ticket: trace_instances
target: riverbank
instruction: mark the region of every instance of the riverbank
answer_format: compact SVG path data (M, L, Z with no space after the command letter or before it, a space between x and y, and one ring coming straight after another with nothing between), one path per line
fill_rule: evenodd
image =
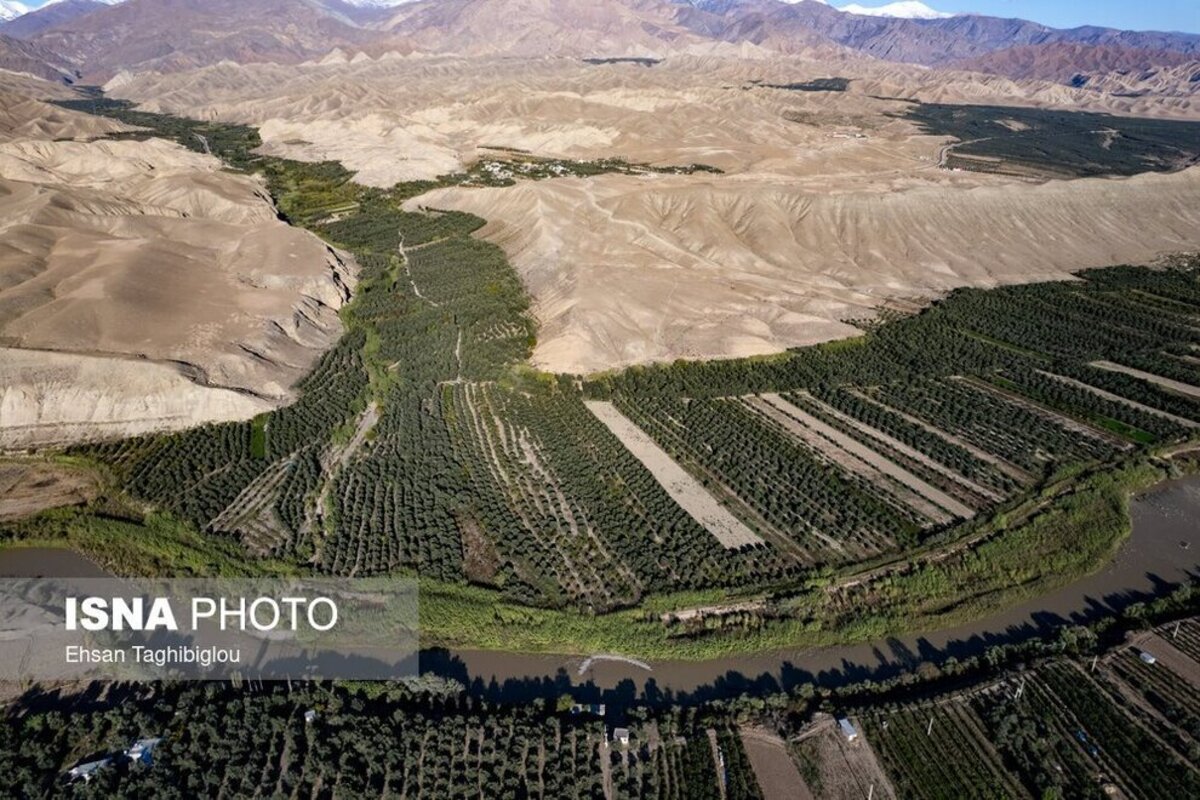
M670 674L679 686L698 685L726 672L780 675L785 668L824 672L848 663L879 666L913 661L912 655L939 650L950 654L1000 638L1034 632L1101 608L1105 596L1145 596L1186 578L1186 569L1200 569L1200 541L1194 532L1173 530L1163 539L1163 521L1132 522L1129 496L1162 484L1143 497L1158 497L1180 485L1182 494L1166 504L1182 519L1200 517L1200 476L1161 484L1168 473L1160 462L1145 461L1075 479L1050 498L1008 515L1024 521L1007 529L1002 519L990 536L977 535L973 545L952 544L909 561L770 598L758 595L762 608L793 612L790 618L763 618L757 630L717 630L702 638L673 638L661 619L666 613L732 599L714 592L651 597L638 609L593 616L573 611L537 609L502 601L494 591L427 580L421 582L422 647L445 654L469 675L503 680L525 675L571 674L573 679L608 683ZM0 568L7 552L44 548L72 551L116 574L241 576L296 573L295 564L247 560L233 541L200 534L166 515L150 515L139 521L75 509L61 509L0 529ZM599 660L582 675L576 674L585 657L603 652L651 662L651 672L618 660ZM1176 541L1186 541L1190 549L1180 550ZM1135 528L1140 536L1126 545Z

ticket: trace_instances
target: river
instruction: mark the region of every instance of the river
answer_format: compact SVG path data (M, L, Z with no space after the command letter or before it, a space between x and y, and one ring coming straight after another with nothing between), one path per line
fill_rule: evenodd
M1068 623L1084 623L1164 594L1192 576L1200 576L1200 475L1162 484L1132 500L1133 535L1104 570L1034 600L959 627L860 645L780 651L708 661L659 661L646 664L613 658L591 658L484 651L422 651L422 671L460 679L475 693L495 699L550 698L570 688L578 697L617 703L643 698L655 702L728 696L745 692L768 692L810 682L831 686L890 677L924 662L938 663L979 653L992 644L1021 641ZM96 577L105 574L95 563L72 551L41 548L0 550L0 576Z

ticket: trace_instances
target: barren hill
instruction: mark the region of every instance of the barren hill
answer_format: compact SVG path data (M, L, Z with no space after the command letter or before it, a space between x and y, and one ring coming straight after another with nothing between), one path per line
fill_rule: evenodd
M763 0L701 4L663 0L419 0L389 9L360 8L337 0L130 0L117 6L93 8L83 1L36 12L19 33L60 54L91 80L104 80L123 69L178 71L228 60L240 63L298 63L340 49L349 59L357 55L407 54L506 55L511 57L584 56L651 56L752 47L775 53L800 54L816 48L849 50L887 61L942 65L1017 46L1044 46L1065 43L1195 55L1200 52L1200 35L1120 31L1103 28L1054 29L1026 21L963 14L945 19L901 19L848 14L818 2L791 3Z
M67 59L46 47L36 43L25 41L0 33L0 70L28 74L51 81L66 82L74 80L76 76Z
M0 24L0 33L16 38L27 39L35 37L43 31L56 26L66 24L76 19L106 8L106 4L93 0L61 0L41 7L7 22Z
M925 301L958 286L989 286L1060 278L1085 267L1152 260L1171 251L1195 249L1200 243L1200 169L1178 174L1049 183L1035 188L1023 183L930 181L881 191L882 186L839 192L836 177L788 181L761 175L739 180L611 177L520 185L509 189L445 190L420 200L435 207L467 210L492 220L482 235L506 248L536 300L535 311L542 325L534 361L546 369L577 374L650 361L758 355L857 333L842 320L870 318L884 305Z
M315 237L280 223L258 180L223 171L217 161L164 141L63 141L64 136L89 138L113 129L109 122L61 110L11 91L3 95L5 110L0 122L0 364L0 407L4 408L0 445L7 447L193 425L210 420L249 417L290 398L290 388L340 332L337 310L346 299L353 271Z
M48 28L35 37L37 42L65 56L91 79L106 78L123 67L133 65L143 69L177 70L229 60L244 63L268 61L292 63L326 53L335 46L351 46L371 40L372 36L344 16L308 0L129 0L119 5L109 6Z
M1109 94L1152 94L1166 96L1187 96L1200 92L1200 55L1166 51L1148 51L1110 45L1098 46L1064 43L1050 45L1015 47L955 63L954 68L1002 75L1013 79L1049 81Z
M703 41L702 37L677 21L680 7L668 2L617 0L428 0L400 6L393 17L381 26L419 51L476 55L503 53L510 55L657 55Z

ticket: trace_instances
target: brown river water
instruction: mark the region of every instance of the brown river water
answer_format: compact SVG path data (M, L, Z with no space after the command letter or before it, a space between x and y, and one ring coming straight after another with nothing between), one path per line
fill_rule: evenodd
M555 696L570 689L577 697L619 703L641 698L652 702L685 701L753 692L766 693L808 682L836 686L868 679L884 679L924 662L941 663L952 657L963 658L997 644L1020 641L1069 623L1084 623L1166 593L1190 577L1200 577L1200 476L1164 483L1132 501L1133 535L1105 569L1059 590L966 625L922 634L900 636L868 644L778 651L702 662L660 661L644 664L615 658L542 655L506 652L429 650L421 652L422 671L460 679L474 693L497 700ZM0 576L98 577L106 574L100 567L74 551L37 548L0 551Z

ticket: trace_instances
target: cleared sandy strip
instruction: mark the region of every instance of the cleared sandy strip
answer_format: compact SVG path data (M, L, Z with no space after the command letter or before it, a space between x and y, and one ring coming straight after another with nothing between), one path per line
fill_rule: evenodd
M762 539L718 502L702 485L683 469L645 433L626 417L611 402L589 401L584 404L650 472L675 502L704 527L726 548L733 549L762 543Z
M817 399L806 392L802 392L805 398L830 416L837 419L854 428L869 438L873 439L909 458L952 480L982 497L998 501L1004 498L998 493L980 485L947 466L886 433L842 412L835 408Z
M1091 363L1091 366L1109 371L1128 375L1193 398L1200 399L1200 387L1121 365L1110 361L1097 361Z
M968 506L855 439L787 401L777 394L766 394L761 397L781 412L796 419L822 436L833 441L837 446L943 509L957 516L970 519L976 512Z
M1108 401L1119 403L1139 411L1166 419L1185 427L1192 428L1200 428L1200 424L1167 412L1140 403L1080 381L1067 377L1044 371L1038 370L1040 374L1059 382L1091 393Z

